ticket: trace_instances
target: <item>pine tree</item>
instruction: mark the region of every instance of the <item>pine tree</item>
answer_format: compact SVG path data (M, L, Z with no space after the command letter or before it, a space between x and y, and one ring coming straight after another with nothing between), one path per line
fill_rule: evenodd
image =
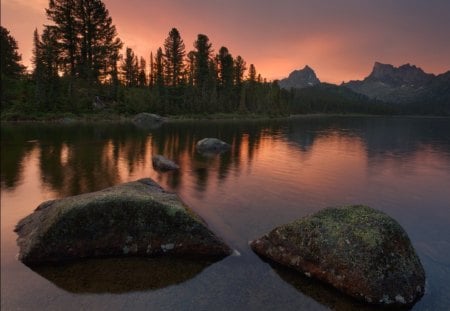
M226 47L222 47L219 51L219 53L216 58L217 58L218 76L219 92L219 96L221 103L223 111L228 112L235 111L238 105L234 104L236 96L234 96L233 91L234 69L234 61L231 55Z
M143 87L147 86L147 82L146 67L146 62L144 58L142 56L140 59L139 66L138 85L139 87Z
M256 82L257 76L255 66L252 64L250 64L249 71L247 79L249 82L254 83Z
M24 73L25 67L21 63L22 57L18 52L18 45L16 40L12 37L7 29L0 25L1 46L0 63L1 75L11 78L20 78Z
M1 110L3 111L7 109L16 102L20 101L22 97L21 90L23 82L21 78L24 74L25 68L21 63L21 56L18 52L18 45L16 40L12 37L7 29L1 26L0 27L0 45L1 50L0 59L1 79L0 88Z
M232 85L233 85L234 71L234 66L233 68L234 61L231 55L226 47L222 47L219 51L219 53L217 56L218 61L219 77L219 82L220 86L226 88L231 89Z
M234 84L239 87L241 86L244 78L244 74L247 68L246 67L246 63L241 56L237 56L234 62Z
M49 7L46 11L47 16L56 26L59 37L59 43L61 46L61 53L62 51L61 59L62 67L66 74L70 75L72 77L76 77L77 65L77 58L79 58L80 43L79 42L78 34L80 30L79 22L77 21L76 12L77 7L76 0L49 0Z
M187 74L187 81L188 85L192 87L194 84L194 78L196 69L195 68L196 56L196 52L194 51L190 51L187 55L187 60L186 58L187 66L186 70Z
M33 75L35 82L35 93L36 101L40 107L41 110L46 110L46 111L55 109L59 80L60 79L58 74L59 68L59 49L57 29L53 26L46 26L40 39L37 29L35 30L33 43L34 43L32 62L34 66Z
M211 57L212 51L212 45L209 40L208 36L201 34L199 34L194 44L195 49L194 79L194 83L200 90L204 90L207 81L209 76L209 62Z
M80 77L90 82L100 82L106 79L113 69L110 59L117 55L122 46L122 42L117 37L117 32L107 9L101 0L50 0L49 7L46 11L48 19L53 22L59 36L59 43L61 47L61 66L66 74L72 77Z
M112 23L112 19L109 15L109 13L104 4L101 0L78 0L77 20L81 30L78 34L81 38L81 58L80 69L82 76L86 78L90 81L97 82L105 78L110 69L104 64L108 64L107 60L115 53L122 48L122 43L117 36L117 32L115 27Z
M159 87L160 88L165 86L164 71L164 64L163 53L161 48L158 48L155 59L155 86Z
M183 82L184 69L184 65L183 61L185 56L185 46L179 32L175 27L170 32L164 43L164 64L166 81L167 85L172 86L176 86Z
M134 53L132 49L127 47L126 50L125 58L122 63L121 67L122 73L122 79L125 86L130 87L136 87L138 84L139 69L138 64L138 60Z
M150 53L150 57L149 78L149 83L148 83L150 88L152 88L154 86L155 82L155 78L154 61L153 52Z

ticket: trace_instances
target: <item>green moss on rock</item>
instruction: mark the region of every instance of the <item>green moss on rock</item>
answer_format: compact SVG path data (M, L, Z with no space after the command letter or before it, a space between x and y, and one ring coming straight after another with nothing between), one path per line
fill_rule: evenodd
M175 194L167 192L149 178L137 181L123 184L96 192L45 202L38 207L34 213L21 220L16 227L18 235L19 259L28 264L35 264L83 258L114 256L153 256L162 254L223 257L232 251L209 230L204 222L181 202ZM165 245L174 245L169 248Z
M360 300L377 304L411 304L424 294L425 273L419 259L414 250L406 233L398 223L386 214L366 206L357 205L337 208L327 208L313 215L297 220L290 224L280 226L261 238L250 243L253 250L259 254L321 280Z

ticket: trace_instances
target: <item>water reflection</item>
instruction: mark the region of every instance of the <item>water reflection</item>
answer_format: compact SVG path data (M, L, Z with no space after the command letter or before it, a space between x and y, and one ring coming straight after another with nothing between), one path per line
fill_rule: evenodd
M2 125L1 160L1 182L4 189L14 188L22 179L22 162L33 150L38 149L42 184L62 196L72 195L101 189L127 180L129 176L140 176L146 173L156 175L148 170L151 154L162 154L180 164L182 169L178 172L157 174L156 179L174 190L179 189L183 184L183 179L190 175L194 176L197 191L201 192L206 191L211 178L224 182L231 170L239 175L241 167L249 169L256 155L271 153L276 155L279 145L272 143L286 141L296 148L303 162L310 157L314 146L331 139L348 141L347 145L363 146L363 150L354 150L365 153L369 167L378 167L379 162L392 161L385 164L398 169L402 167L405 157L420 158L432 153L447 157L444 161L450 161L449 154L450 144L449 127L447 119L381 118L339 118L313 117L287 121L221 122L176 122L151 130L138 128L131 124L114 125L110 124L66 125L45 125L39 124L20 126ZM196 142L205 137L218 137L230 143L232 147L230 152L214 157L205 157L195 151Z
M361 303L343 294L332 287L326 284L311 278L309 278L300 273L271 262L270 264L279 277L302 293L312 298L321 304L326 306L332 310L339 311L367 311L410 310L412 307L383 307Z
M213 263L213 261L203 260L194 260L160 257L162 258L134 258L114 258L92 259L71 263L67 263L56 266L42 266L33 268L33 270L59 287L69 292L76 293L114 293L116 294L137 291L143 291L154 290L182 283L194 277Z
M278 121L174 122L155 129L141 129L129 124L46 125L38 124L2 125L1 130L2 294L8 298L10 309L19 309L27 295L28 305L34 305L38 296L48 302L47 297L60 296L60 307L71 299L84 299L77 295L67 295L51 286L14 259L17 249L13 229L18 220L28 214L43 200L97 190L116 184L145 177L153 178L166 188L176 191L188 205L206 221L212 230L243 255L233 264L226 260L217 263L200 273L207 266L188 268L192 273L181 280L164 275L171 282L161 285L145 280L137 282L144 285L119 289L111 287L121 283L114 275L89 277L100 271L95 267L67 268L68 275L57 269L38 271L43 277L69 292L120 292L156 289L173 284L181 284L166 290L147 291L139 296L140 302L147 304L173 302L180 305L191 300L191 307L203 304L213 307L218 298L224 306L232 300L238 307L263 305L273 309L280 303L292 302L292 309L314 299L327 308L353 307L315 283L275 270L277 276L269 289L260 283L268 267L258 259L249 256L248 241L269 231L274 227L331 205L362 203L381 209L399 221L408 233L426 269L428 286L426 295L415 305L414 310L444 309L449 305L450 217L449 211L450 159L450 119L428 118L378 118L310 117ZM206 137L217 137L231 144L231 151L215 157L204 157L195 151L195 142ZM161 173L153 170L151 159L152 154L161 154L181 165L178 172ZM89 302L108 303L110 296L97 295ZM271 299L255 301L254 288L259 287L261 297ZM195 291L202 293L204 301L195 300L192 296ZM244 269L241 262L247 258L252 269ZM223 290L212 293L211 282ZM138 269L142 276L149 275L144 266ZM211 271L221 271L213 279ZM77 281L74 274L82 274ZM90 272L83 275L81 269ZM141 275L133 275L138 281Z

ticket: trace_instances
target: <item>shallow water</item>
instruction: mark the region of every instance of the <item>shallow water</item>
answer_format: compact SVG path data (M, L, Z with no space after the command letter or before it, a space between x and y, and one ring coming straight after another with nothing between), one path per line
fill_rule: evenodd
M412 310L449 310L450 304L450 118L352 117L303 117L282 121L199 121L168 123L157 129L140 129L130 124L43 125L39 124L1 125L1 310L81 310L119 310L124 309L183 310L358 310L363 307L331 289L279 267L273 267L256 256L248 247L248 241L260 236L276 226L327 207L348 204L365 204L381 210L395 218L406 230L426 270L428 288L425 295ZM44 267L33 271L16 260L15 224L44 200L98 190L122 182L134 180L150 176L164 187L177 192L184 201L205 220L212 229L241 254L216 262L192 262L185 260L145 259L90 261L59 267ZM217 157L203 157L195 152L195 141L205 137L218 137L233 145L229 152ZM181 171L173 173L158 173L152 169L151 154L162 154L180 164Z

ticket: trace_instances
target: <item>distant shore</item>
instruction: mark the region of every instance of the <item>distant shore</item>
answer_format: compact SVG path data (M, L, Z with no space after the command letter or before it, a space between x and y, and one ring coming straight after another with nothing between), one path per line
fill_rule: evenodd
M285 120L298 118L321 117L419 117L442 118L447 118L450 116L416 115L384 115L345 113L339 114L335 113L329 114L320 113L314 114L273 115L257 114L219 113L221 114L193 114L173 115L165 116L168 122L195 121L226 121L239 120L243 121L248 120L257 120L261 121L266 120ZM134 115L100 112L102 113L86 113L82 114L62 113L49 113L25 115L8 113L1 115L1 123L23 123L27 122L52 123L61 123L65 124L83 122L111 122L116 123L131 122Z

